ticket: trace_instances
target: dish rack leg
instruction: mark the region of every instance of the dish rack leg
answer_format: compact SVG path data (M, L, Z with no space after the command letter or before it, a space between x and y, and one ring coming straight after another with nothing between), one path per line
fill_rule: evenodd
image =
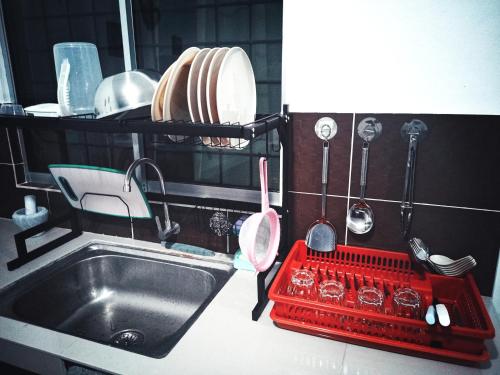
M264 272L260 272L257 276L257 295L258 301L252 311L252 321L258 321L264 309L269 301L268 295L268 291L273 281L277 274L277 269L273 277L269 282L267 288L265 281L268 274L272 271L274 267L276 262L272 262L274 263Z

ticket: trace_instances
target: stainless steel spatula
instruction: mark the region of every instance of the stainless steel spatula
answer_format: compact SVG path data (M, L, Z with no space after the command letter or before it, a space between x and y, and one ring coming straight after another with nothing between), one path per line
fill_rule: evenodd
M305 240L307 247L320 252L330 252L336 250L337 236L334 226L326 219L326 198L328 175L329 140L334 137L337 132L337 125L333 119L325 117L318 120L315 126L316 135L323 140L323 156L322 179L322 194L321 201L322 207L321 218L310 225Z

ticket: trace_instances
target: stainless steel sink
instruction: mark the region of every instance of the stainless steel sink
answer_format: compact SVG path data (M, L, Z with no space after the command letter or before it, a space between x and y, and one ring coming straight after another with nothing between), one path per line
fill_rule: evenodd
M190 264L182 258L176 261L148 257L148 251L132 251L128 248L94 243L39 270L0 292L0 315L43 327L156 358L164 357L176 344L231 276L233 272L231 265L210 261L195 261L196 265Z

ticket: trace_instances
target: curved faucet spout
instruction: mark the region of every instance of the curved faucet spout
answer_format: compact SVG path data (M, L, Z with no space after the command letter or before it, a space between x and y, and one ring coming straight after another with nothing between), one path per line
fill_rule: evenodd
M153 160L149 158L142 158L134 161L128 168L126 172L124 181L123 190L125 192L131 192L131 181L133 174L134 170L139 166L145 164L150 165L154 169L158 176L160 184L161 192L164 198L166 197L166 192L164 180L162 172ZM158 216L154 217L157 225L159 239L162 241L166 241L167 238L174 234L178 234L180 232L180 228L179 223L171 222L168 209L168 206L164 199L163 205L164 211L164 215L165 229L163 229L160 220Z

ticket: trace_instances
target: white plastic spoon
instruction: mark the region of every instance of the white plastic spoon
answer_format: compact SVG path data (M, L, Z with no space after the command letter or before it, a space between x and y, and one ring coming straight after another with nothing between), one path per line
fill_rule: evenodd
M436 310L438 317L439 322L441 326L446 327L450 326L450 317L447 309L445 305L443 304L436 304Z

